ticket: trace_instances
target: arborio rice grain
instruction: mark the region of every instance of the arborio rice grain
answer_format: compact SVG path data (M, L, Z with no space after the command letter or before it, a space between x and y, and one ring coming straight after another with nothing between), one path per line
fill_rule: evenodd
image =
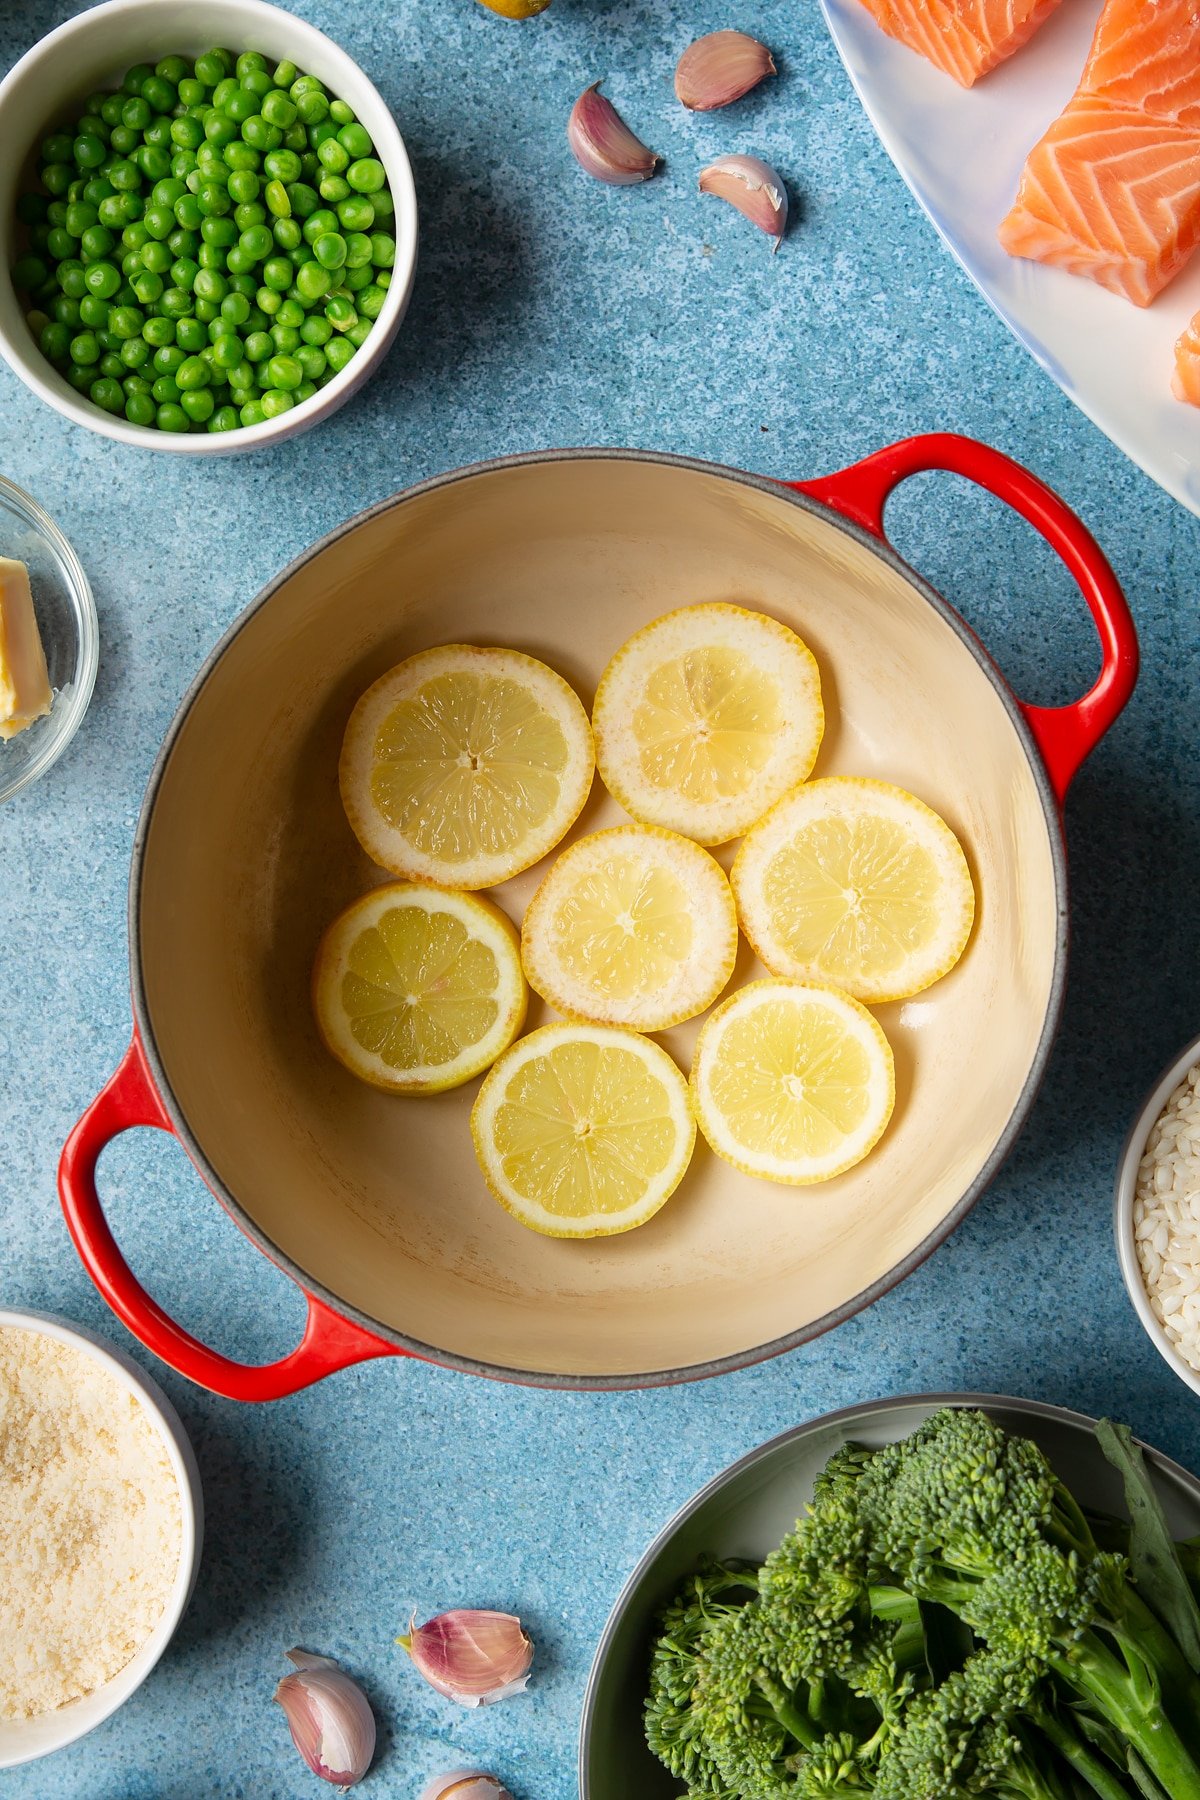
M1200 1374L1200 1066L1198 1062L1173 1092L1150 1133L1139 1169L1133 1209L1134 1235L1143 1278L1152 1309L1182 1357Z

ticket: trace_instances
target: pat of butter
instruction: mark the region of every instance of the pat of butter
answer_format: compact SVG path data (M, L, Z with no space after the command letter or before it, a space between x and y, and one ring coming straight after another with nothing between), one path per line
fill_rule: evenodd
M11 738L51 710L52 696L44 651L34 612L27 569L23 563L0 556L0 740Z

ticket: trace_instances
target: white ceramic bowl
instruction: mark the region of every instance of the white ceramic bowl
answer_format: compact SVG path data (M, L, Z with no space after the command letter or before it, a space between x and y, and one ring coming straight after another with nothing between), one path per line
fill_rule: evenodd
M91 699L98 662L98 624L93 596L84 568L62 532L29 494L0 476L0 556L14 558L27 564L37 620L54 697L50 713L7 741L0 741L0 803L32 783L57 760L77 731Z
M192 1447L176 1412L164 1392L134 1361L99 1336L56 1316L35 1312L0 1309L0 1328L16 1327L61 1341L94 1360L123 1387L135 1395L159 1431L179 1486L181 1519L180 1560L174 1584L160 1623L135 1657L107 1683L89 1695L54 1712L24 1721L0 1720L0 1771L34 1760L74 1743L114 1713L148 1677L168 1646L190 1600L199 1567L203 1533L203 1503L199 1472Z
M1189 1043L1166 1069L1147 1098L1129 1134L1118 1164L1115 1204L1115 1235L1121 1269L1133 1306L1152 1343L1172 1369L1196 1394L1200 1395L1200 1375L1182 1357L1155 1316L1142 1277L1135 1245L1133 1222L1133 1205L1139 1167L1150 1132L1172 1093L1200 1057L1200 1036Z
M412 173L403 141L383 98L354 61L321 32L294 15L260 0L108 0L52 30L22 57L0 84L0 142L7 152L0 162L0 352L33 392L74 422L120 442L163 452L188 455L225 455L263 448L305 430L336 411L375 371L397 333L411 294L417 254L417 209ZM304 403L270 421L229 432L188 434L138 427L107 413L76 393L40 352L29 331L8 273L14 258L15 200L29 168L28 157L50 127L66 118L71 106L96 89L117 88L128 66L174 53L196 55L216 44L235 51L256 50L274 60L290 59L350 105L370 134L394 199L396 255L386 302L367 340L343 371Z

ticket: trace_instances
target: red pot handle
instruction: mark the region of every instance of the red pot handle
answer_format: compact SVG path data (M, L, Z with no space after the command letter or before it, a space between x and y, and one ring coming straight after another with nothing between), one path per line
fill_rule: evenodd
M96 1168L101 1151L119 1134L135 1126L152 1126L173 1133L173 1127L149 1073L137 1032L117 1070L74 1128L59 1160L59 1193L68 1228L89 1275L113 1310L138 1340L179 1373L224 1398L245 1402L281 1399L363 1359L404 1353L343 1317L306 1291L308 1314L302 1341L290 1355L269 1365L243 1365L208 1348L173 1321L144 1290L128 1266L108 1226L97 1191Z
M1137 634L1126 599L1102 550L1082 522L1050 488L1021 465L991 447L959 434L935 433L905 439L836 474L809 482L785 484L827 505L885 542L884 507L895 488L912 474L942 470L963 476L1005 501L1039 531L1064 562L1083 593L1101 641L1102 665L1096 684L1076 703L1055 708L1021 704L1061 805L1076 772L1124 708L1136 684L1139 662Z

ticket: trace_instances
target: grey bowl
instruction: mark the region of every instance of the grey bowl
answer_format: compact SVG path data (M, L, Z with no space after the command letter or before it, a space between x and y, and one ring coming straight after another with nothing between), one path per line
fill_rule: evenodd
M679 1787L645 1747L641 1719L649 1650L658 1611L701 1558L761 1560L787 1533L811 1492L814 1478L835 1450L850 1439L878 1447L908 1435L935 1411L947 1405L983 1408L1007 1428L1037 1441L1069 1486L1094 1509L1124 1515L1121 1483L1096 1446L1087 1416L1033 1401L975 1394L932 1394L867 1403L806 1423L764 1444L720 1474L688 1502L652 1543L626 1584L612 1612L595 1655L584 1703L579 1750L580 1800L677 1800ZM1178 1538L1200 1534L1200 1480L1152 1449L1146 1451L1170 1525Z

